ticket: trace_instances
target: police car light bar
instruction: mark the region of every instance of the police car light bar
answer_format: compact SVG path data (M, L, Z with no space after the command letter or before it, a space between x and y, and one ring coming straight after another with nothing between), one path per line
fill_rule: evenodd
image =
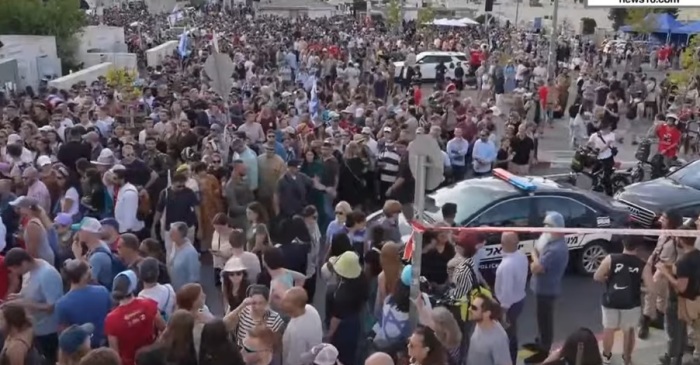
M518 176L514 175L506 170L499 168L494 168L493 171L493 175L497 178L502 180L522 191L531 192L536 190L536 186L525 178Z

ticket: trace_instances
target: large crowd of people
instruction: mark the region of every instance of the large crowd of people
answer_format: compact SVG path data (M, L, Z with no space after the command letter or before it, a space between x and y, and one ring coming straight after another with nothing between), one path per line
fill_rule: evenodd
M8 365L45 364L78 365L237 364L260 365L401 365L515 365L518 351L517 324L525 300L528 272L532 272L531 289L536 296L539 336L531 363L596 365L610 362L613 331L634 329L641 314L641 285L664 280L668 285L653 292L682 304L697 298L696 252L682 240L672 259L665 239L649 265L633 259L638 242L629 237L623 253L606 258L594 278L607 283L603 322L606 332L601 355L595 335L585 328L569 336L561 348L554 348L554 304L560 292L569 252L561 234L542 234L529 263L514 232L502 233L503 258L493 284L485 281L477 268L484 238L468 232L429 231L425 234L421 272L430 287L416 302L419 326L410 326L411 264L401 260L403 245L399 216L413 217L414 183L406 150L418 133L436 138L444 153L445 184L489 174L496 166L524 175L537 160L538 138L569 110L572 147L583 141L598 147L600 164L608 170L614 157L614 130L647 114L626 113L636 86L645 105L658 114L662 95L654 79L633 70L624 74L591 72L595 49L580 41L561 42L556 59L565 65L576 55L586 59L573 80L568 65L546 70L546 38L509 27L452 29L423 28L408 21L403 35L392 32L381 21L345 16L292 22L278 17L255 17L251 8L220 9L212 6L183 14L185 24L194 25L183 47L154 67L143 67L133 85L116 85L104 78L64 90L43 87L3 95L0 137L0 289L3 342L0 363ZM180 35L167 29L167 15L150 14L132 2L127 7L107 9L93 21L125 27L130 48L142 57L143 50ZM426 96L420 69L408 63L398 71L393 63L430 50L460 51L471 57L461 65L437 65L435 87ZM227 53L236 65L230 94L218 95L202 65L213 52ZM684 322L696 326L698 315L682 318L673 303L655 308L676 317L673 342L665 361L677 361L685 345ZM454 308L435 304L435 292L469 298L467 317ZM640 336L662 316L646 301ZM435 227L449 227L459 207L449 202L441 207L444 220ZM552 211L542 224L553 227L566 227L562 215ZM207 299L204 282L212 279L222 295ZM382 217L368 225L368 214L380 209ZM630 364L633 345L627 346L622 360ZM222 313L209 309L213 300L221 300ZM568 93L572 83L579 85L572 104ZM631 289L612 296L619 284ZM619 264L631 269L619 275Z

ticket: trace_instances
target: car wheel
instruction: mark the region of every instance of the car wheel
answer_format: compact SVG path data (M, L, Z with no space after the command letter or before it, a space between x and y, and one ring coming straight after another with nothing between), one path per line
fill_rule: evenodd
M609 243L607 241L597 240L589 243L581 250L579 252L577 256L577 268L580 274L591 276L593 275L600 265L603 259L607 256L609 252L607 247Z

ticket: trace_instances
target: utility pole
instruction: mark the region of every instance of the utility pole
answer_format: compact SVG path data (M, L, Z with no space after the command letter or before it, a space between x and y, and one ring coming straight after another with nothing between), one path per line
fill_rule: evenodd
M415 184L414 199L415 211L414 215L420 219L424 216L425 199L426 167L427 156L423 155L412 156L415 160L416 165L415 178L414 176ZM414 249L411 262L412 278L410 288L410 296L417 304L417 300L420 300L420 281L422 261L422 255L423 233L413 232ZM418 323L418 314L416 304L410 306L409 318L413 329Z
M519 9L521 1L524 1L522 0L515 0L516 2L516 12L514 22L514 28L518 29L517 28L519 17Z
M555 71L557 66L556 55L558 36L558 14L559 0L554 0L553 8L552 21L552 30L550 36L549 53L548 57L547 72L547 81L548 81L555 77Z

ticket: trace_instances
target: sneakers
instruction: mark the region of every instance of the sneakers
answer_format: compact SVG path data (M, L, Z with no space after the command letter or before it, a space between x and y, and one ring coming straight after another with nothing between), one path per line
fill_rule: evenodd
M612 353L607 354L603 353L602 356L602 361L603 365L611 365Z
M638 331L638 338L643 340L648 338L649 334L649 325L651 321L651 319L647 316L643 316L640 322L641 322Z

